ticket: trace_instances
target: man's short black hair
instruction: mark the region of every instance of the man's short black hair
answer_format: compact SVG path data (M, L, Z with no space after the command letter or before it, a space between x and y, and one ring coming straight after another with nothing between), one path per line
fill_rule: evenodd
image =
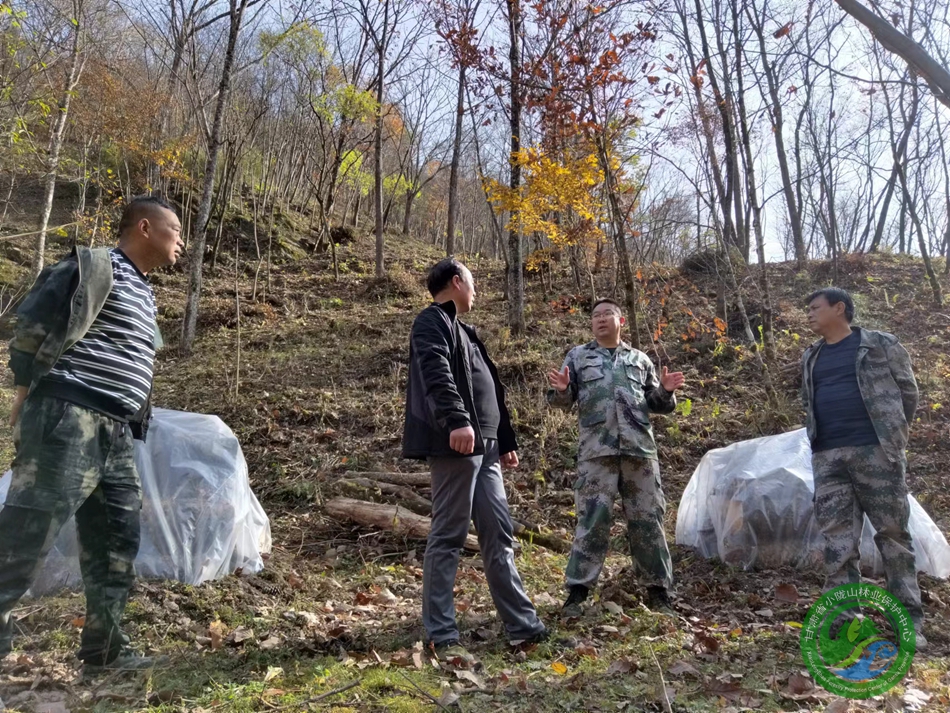
M429 270L427 278L427 289L433 297L439 293L449 285L454 277L458 276L463 278L465 266L453 257L449 257L442 260L437 263Z
M622 315L623 310L619 303L614 300L610 298L601 298L596 300L593 304L591 308L591 315L595 311L598 306L602 304L609 304L615 306Z
M812 301L819 297L824 297L827 301L830 307L843 302L845 306L845 317L850 324L855 316L855 310L854 303L850 295L846 290L836 287L826 287L812 293L807 299L806 304L810 305Z
M137 224L141 219L145 218L156 209L160 208L176 212L170 203L163 197L159 195L144 195L133 198L126 206L122 213L118 227L118 231L120 235Z

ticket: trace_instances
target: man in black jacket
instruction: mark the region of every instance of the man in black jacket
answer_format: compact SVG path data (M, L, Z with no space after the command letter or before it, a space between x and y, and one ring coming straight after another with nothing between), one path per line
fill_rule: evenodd
M453 257L438 262L429 272L427 286L435 301L415 318L410 336L410 367L403 446L403 457L428 460L432 479L432 525L424 558L423 619L427 640L439 657L448 660L461 658L472 663L473 659L459 644L453 593L460 554L472 519L475 523L490 592L511 641L542 641L548 634L525 592L513 558L513 529L500 468L518 467L517 446L498 373L474 329L456 318L471 310L475 295L472 273Z

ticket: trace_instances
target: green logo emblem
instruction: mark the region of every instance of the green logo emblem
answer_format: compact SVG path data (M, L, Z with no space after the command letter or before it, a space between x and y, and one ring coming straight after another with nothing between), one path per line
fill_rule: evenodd
M882 694L901 681L911 666L916 646L916 633L911 619L902 603L887 591L874 585L857 583L840 586L825 593L811 608L802 626L801 649L807 668L816 682L831 693L853 699L863 699Z

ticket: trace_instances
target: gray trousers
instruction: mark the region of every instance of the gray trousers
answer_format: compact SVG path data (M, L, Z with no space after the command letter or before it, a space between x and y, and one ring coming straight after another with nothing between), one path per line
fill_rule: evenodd
M486 578L494 604L511 640L525 639L546 629L525 592L514 562L513 530L502 477L497 440L487 440L485 455L451 458L429 458L432 483L432 523L424 558L423 597L422 615L428 643L438 644L459 639L459 633L455 617L454 590L460 554L473 519L476 527Z

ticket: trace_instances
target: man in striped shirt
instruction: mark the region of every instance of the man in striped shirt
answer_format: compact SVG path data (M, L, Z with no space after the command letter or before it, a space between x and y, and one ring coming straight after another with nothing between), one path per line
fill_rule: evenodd
M134 577L133 563L139 547L141 487L134 465L132 438L144 438L149 415L155 350L159 343L154 296L146 275L153 269L176 262L182 249L179 218L169 204L159 197L142 197L129 202L120 221L118 248L77 248L68 258L44 270L17 311L17 326L10 347L10 365L17 389L11 415L16 450L12 481L5 506L0 511L0 657L11 650L14 624L10 612L31 585L61 526L75 514L87 608L79 656L86 674L105 669L133 669L154 666L154 661L134 653L119 626Z

